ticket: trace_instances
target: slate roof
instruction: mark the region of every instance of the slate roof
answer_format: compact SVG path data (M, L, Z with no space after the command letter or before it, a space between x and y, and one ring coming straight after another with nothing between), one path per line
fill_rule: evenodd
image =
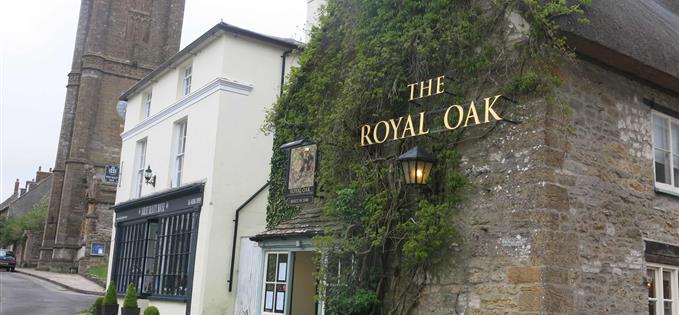
M135 84L122 94L119 98L121 100L128 100L129 97L147 85L151 81L159 76L167 70L182 62L189 56L193 54L196 49L218 37L222 33L230 33L246 37L279 46L290 50L302 48L303 43L290 38L284 38L262 34L222 22L220 22L166 61Z
M330 219L323 217L322 213L322 209L314 207L301 209L300 212L291 219L283 222L274 227L267 230L251 238L254 241L261 241L267 239L282 239L296 237L312 237L324 233L329 228L331 229L337 225Z
M569 45L575 48L576 52L593 58L601 62L679 93L679 1L673 0L593 0L591 6L585 8L585 14L591 23L585 24L577 22L577 16L564 17L557 20L569 40Z

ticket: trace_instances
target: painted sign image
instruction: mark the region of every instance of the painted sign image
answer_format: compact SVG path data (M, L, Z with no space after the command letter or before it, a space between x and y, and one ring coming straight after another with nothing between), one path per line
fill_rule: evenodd
M290 164L288 178L288 190L289 194L303 194L312 193L314 185L316 166L317 147L315 143L294 148L291 149L290 156Z

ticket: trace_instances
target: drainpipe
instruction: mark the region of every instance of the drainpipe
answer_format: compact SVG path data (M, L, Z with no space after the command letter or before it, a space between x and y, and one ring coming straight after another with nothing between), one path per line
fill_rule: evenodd
M285 51L281 57L282 59L281 79L280 80L280 94L282 97L283 92L285 76L286 62L286 58L292 51L292 49Z
M239 212L248 204L260 193L269 185L269 181L258 190L236 209L235 214L235 219L232 221L235 223L233 235L232 249L230 267L229 277L228 284L228 291L231 293L232 289L234 270L235 258L237 239L238 233L237 235L238 228L239 216Z

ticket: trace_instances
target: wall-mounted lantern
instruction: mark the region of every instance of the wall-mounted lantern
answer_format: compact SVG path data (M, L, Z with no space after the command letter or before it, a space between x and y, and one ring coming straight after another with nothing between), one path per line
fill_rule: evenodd
M417 145L397 158L401 165L405 179L406 184L417 184L421 185L425 184L429 181L431 170L436 159L428 152Z
M150 167L150 165L149 164L147 168L144 172L145 183L148 184L153 185L151 186L155 187L156 179L156 175L154 175Z

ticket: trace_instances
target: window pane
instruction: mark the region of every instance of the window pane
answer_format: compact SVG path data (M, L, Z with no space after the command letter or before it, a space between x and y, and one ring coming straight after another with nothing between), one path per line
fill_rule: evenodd
M656 315L656 302L654 301L649 301L649 315Z
M266 280L267 282L271 282L275 281L276 272L276 268L277 264L276 263L276 259L277 255L275 254L268 254L267 271L266 276Z
M669 157L669 153L663 151L655 148L655 168L656 182L671 184L670 179L671 181L670 174Z
M287 254L281 254L279 256L277 272L277 276L276 281L280 282L284 282L287 281Z
M663 282L662 288L663 290L663 298L666 299L672 299L671 286L671 273L668 271L663 271L663 278L662 276Z
M673 153L678 154L679 154L679 125L672 123L671 126L671 130L672 134L671 139L672 137L672 149Z
M265 293L264 300L265 298L264 305L264 311L269 311L269 312L273 311L274 295L274 284L267 284L265 289Z
M654 298L656 297L655 290L655 282L656 284L655 277L655 270L651 269L647 269L647 279L648 283L647 284L648 290L648 294L649 298Z
M284 284L278 284L277 286L276 284L275 305L275 313L283 313L284 311L286 295L286 285Z
M664 315L672 315L672 302L664 302Z
M656 148L660 148L669 151L668 130L668 119L660 117L653 115L654 131L654 144Z
M673 155L673 177L675 182L674 185L675 187L679 187L679 156Z

